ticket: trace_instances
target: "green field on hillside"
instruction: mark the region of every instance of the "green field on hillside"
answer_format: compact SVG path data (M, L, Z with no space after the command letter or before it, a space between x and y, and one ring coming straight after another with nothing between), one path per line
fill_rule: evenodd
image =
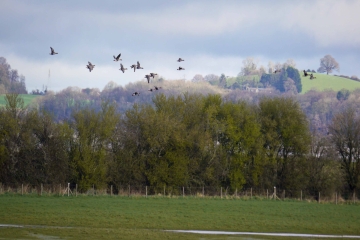
M311 81L309 77L304 77L302 71L301 73L302 89L302 93L305 93L310 90L314 89L318 91L322 91L326 89L331 89L335 91L338 91L344 88L351 91L355 89L360 88L360 82L355 81L350 79L329 75L318 73L313 73L314 77L316 77L317 78L312 80Z
M25 106L27 106L29 104L35 99L42 96L38 95L24 94L19 94L20 97L23 98ZM0 97L0 107L5 106L6 104L5 98L5 94L1 94Z
M27 239L163 239L228 239L229 236L204 235L166 232L162 230L207 230L288 233L299 233L353 235L360 235L360 204L349 204L337 205L328 203L322 204L302 201L277 201L256 199L252 200L184 197L186 198L152 197L147 198L141 197L98 196L72 196L68 197L6 194L0 194L0 224L16 224L26 226L22 228L8 227L0 227L0 239L12 239L16 238ZM251 236L251 239L275 239L276 237ZM245 239L240 236L232 236L231 239Z

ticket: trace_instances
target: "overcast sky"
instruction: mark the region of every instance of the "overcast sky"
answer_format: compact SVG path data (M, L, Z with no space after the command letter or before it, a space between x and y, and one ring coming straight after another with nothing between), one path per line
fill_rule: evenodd
M102 90L107 83L111 81L123 86L130 82L145 80L144 76L150 72L156 72L167 80L184 78L191 80L195 74L224 74L228 76L235 76L240 72L243 60L247 57L255 57L260 65L267 67L269 61L283 63L288 59L293 59L299 69L318 69L320 58L329 53L340 63L340 74L360 76L360 0L332 0L265 1L256 0L248 1L233 0L217 1L205 0L201 1L135 0L120 1L96 0L77 1L73 0L52 1L36 0L0 0L0 55L6 58L12 67L25 76L28 91L47 85L50 90L59 91L69 86L77 86L81 88L98 88ZM119 62L113 62L113 56L121 53L122 63L129 69L124 74L119 70ZM134 72L129 67L138 60L145 69ZM91 74L86 68L87 60L96 65ZM53 56L49 55L51 45L59 54ZM185 67L186 71L176 71L179 66ZM186 60L180 64L176 60L180 57ZM49 69L51 74L48 80Z

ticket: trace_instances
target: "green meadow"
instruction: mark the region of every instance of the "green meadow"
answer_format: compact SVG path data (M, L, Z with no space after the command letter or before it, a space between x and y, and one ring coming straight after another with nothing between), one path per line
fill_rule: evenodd
M318 91L322 91L326 89L331 89L335 91L338 91L344 88L351 91L360 88L360 82L345 78L329 75L317 73L313 73L314 77L317 77L311 81L309 77L304 77L302 71L301 73L302 89L302 93L306 93L308 91L313 89Z
M38 95L24 94L19 94L19 95L24 101L24 105L27 106L29 104L35 99L42 96ZM1 94L0 97L0 107L5 106L6 104L5 98L5 94Z
M0 194L0 224L14 224L26 226L22 228L8 227L0 227L0 239L228 239L229 236L189 234L168 232L163 230L208 230L285 233L336 234L340 235L360 235L360 204L342 204L338 205L327 203L321 204L313 202L287 201L231 199L183 197L148 197L92 196L72 196L68 197L6 194ZM276 237L251 236L251 239L276 239ZM244 239L244 236L231 236L231 239ZM277 237L283 239L291 239L283 237Z

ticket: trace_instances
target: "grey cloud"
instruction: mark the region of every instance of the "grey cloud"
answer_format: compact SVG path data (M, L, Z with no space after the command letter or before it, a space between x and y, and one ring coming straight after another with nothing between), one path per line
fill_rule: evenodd
M57 61L71 65L66 69L70 71L72 65L81 66L89 60L105 66L112 63L112 55L122 52L125 65L129 65L139 60L155 68L158 64L160 69L171 69L166 60L161 57L156 58L152 56L171 56L192 58L190 56L210 55L214 59L222 59L218 64L220 69L229 70L219 64L227 64L225 59L240 59L249 56L261 56L265 59L284 61L289 58L307 63L304 59L312 59L331 54L339 61L342 73L350 75L355 74L360 75L357 65L360 60L360 47L357 41L357 30L351 35L354 41L341 43L341 36L327 45L314 31L316 30L308 19L300 22L300 16L310 19L317 10L321 16L326 16L320 8L313 9L303 16L295 14L309 6L321 6L321 1L250 1L164 1L160 0L150 1L91 1L22 1L5 1L0 10L0 51L4 56L13 55L28 61L52 63ZM192 71L201 73L217 65L204 62L194 63ZM357 1L340 1L339 7L346 10ZM49 55L51 45L59 54L54 58ZM316 27L323 22L315 18L320 23L313 23ZM339 24L344 24L349 20L345 18ZM233 72L240 72L240 68Z

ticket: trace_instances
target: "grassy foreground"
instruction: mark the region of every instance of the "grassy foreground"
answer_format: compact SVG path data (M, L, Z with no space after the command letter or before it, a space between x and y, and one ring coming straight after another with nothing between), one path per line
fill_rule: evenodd
M306 93L308 91L313 89L318 91L322 91L326 89L331 89L335 91L338 91L344 88L351 91L360 88L360 82L359 82L345 78L329 75L318 73L313 73L314 77L316 77L317 78L312 80L311 81L309 77L304 77L302 72L299 74L301 75L302 87L302 93Z
M261 232L282 232L351 235L360 235L360 205L345 205L323 204L294 201L248 200L239 200L204 198L166 198L156 197L150 198L136 197L132 198L113 196L104 196L92 197L88 196L68 197L23 195L4 194L0 196L0 224L10 224L31 225L24 228L8 228L0 227L0 239L40 239L157 239L226 239L230 236L220 236L174 233L161 230L180 229ZM232 236L231 239L244 239L240 236ZM267 237L261 237L261 239L275 239Z

